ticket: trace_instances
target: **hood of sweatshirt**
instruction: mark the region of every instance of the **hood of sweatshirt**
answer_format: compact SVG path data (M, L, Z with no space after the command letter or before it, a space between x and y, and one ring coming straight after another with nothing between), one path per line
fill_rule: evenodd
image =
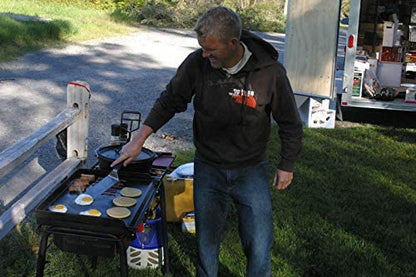
M252 59L250 59L245 68L242 69L245 71L250 71L267 66L274 64L278 61L279 55L277 51L272 45L256 35L248 31L244 30L242 32L241 40L250 50L253 54Z

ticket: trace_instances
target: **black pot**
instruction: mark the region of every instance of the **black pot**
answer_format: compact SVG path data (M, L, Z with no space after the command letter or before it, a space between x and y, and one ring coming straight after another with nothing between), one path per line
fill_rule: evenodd
M96 155L99 161L99 165L101 169L111 169L110 165L114 161L120 157L122 145L111 145L109 146L100 147L100 148L96 150ZM139 172L149 172L152 166L153 161L158 155L152 151L148 149L143 147L138 157L125 168L128 170Z

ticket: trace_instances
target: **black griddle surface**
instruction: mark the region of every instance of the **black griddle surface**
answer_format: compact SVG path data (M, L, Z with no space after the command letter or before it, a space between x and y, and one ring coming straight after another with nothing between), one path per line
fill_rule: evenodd
M87 194L93 197L94 200L91 205L87 205L83 206L75 203L75 199L79 196L79 194L70 192L64 193L57 198L56 201L51 202L51 206L59 204L62 204L66 206L68 210L67 213L74 214L80 214L80 212L85 211L91 209L96 209L100 211L103 217L110 217L106 214L106 210L110 208L115 207L111 201L115 198L121 196L120 192L121 188L113 188L114 186L107 191L115 192L112 194L97 194L93 191L99 190L99 187L93 184L87 187L87 190L82 194ZM139 189L143 192L141 196L135 198L137 201L136 205L128 208L133 214L137 207L139 207L148 194L154 191L154 187L150 184L152 181L147 180L143 181L125 181L125 187L130 187ZM124 219L127 221L129 219Z
M39 225L47 225L86 230L101 230L107 232L120 234L129 231L134 231L142 220L147 208L152 200L161 182L147 174L130 174L127 177L120 172L120 179L124 181L125 187L139 188L142 192L141 196L135 198L138 202L133 206L128 208L131 212L130 216L124 219L118 219L112 218L107 215L106 210L115 206L112 202L113 199L120 196L121 186L117 189L113 189L114 195L100 194L93 192L100 189L94 186L99 183L99 180L89 186L84 193L92 196L94 199L92 205L82 206L75 203L75 199L80 194L74 193L70 193L68 189L74 179L79 178L81 173L88 174L93 174L97 177L104 177L110 172L105 172L97 170L89 170L83 169L77 171L69 178L45 201L36 209L35 214ZM50 211L48 207L63 203L67 208L67 213L62 213ZM79 213L90 209L98 209L101 213L100 217L85 215Z

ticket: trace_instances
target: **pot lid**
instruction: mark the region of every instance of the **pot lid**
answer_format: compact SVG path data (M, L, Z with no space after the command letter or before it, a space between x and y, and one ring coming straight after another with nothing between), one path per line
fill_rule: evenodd
M97 150L97 157L111 162L119 158L121 153L121 150L122 146L118 145L107 146L103 147L102 147ZM136 163L139 162L152 160L156 158L156 154L152 151L148 149L143 147L140 153L132 163Z

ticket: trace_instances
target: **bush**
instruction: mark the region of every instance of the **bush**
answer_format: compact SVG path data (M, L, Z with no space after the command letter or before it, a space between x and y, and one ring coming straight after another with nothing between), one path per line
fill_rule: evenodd
M285 18L283 14L284 0L217 0L181 0L90 0L86 1L80 0L41 0L47 2L57 2L66 5L75 5L88 7L92 6L102 10L110 11L113 18L119 21L131 21L148 26L178 28L193 28L200 15L209 8L214 6L221 5L228 6L240 14L244 28L252 30L265 31L273 31L280 32L284 31L285 25Z
M172 21L171 16L170 5L166 1L154 0L122 0L118 1L116 0L112 0L117 2L117 8L113 11L112 15L118 19L123 18L127 18L141 24L153 26L164 26L170 24Z
M228 6L239 13L243 22L243 26L247 29L263 31L283 31L285 27L285 19L283 13L283 1L270 0L248 1L226 0L208 0L204 1L200 0L90 0L98 2L115 1L117 8L112 14L117 17L126 17L145 25L160 27L187 28L193 28L197 20L202 13L210 7L221 5Z
M262 2L254 6L244 9L240 7L236 9L238 13L239 13L245 29L263 31L283 32L285 28L285 17L283 13L283 7L276 1L272 1L268 2Z
M187 0L183 1L177 1L174 7L173 16L173 21L174 27L183 28L193 28L195 25L198 19L202 14L205 11L210 7L215 6L215 1L210 1Z

